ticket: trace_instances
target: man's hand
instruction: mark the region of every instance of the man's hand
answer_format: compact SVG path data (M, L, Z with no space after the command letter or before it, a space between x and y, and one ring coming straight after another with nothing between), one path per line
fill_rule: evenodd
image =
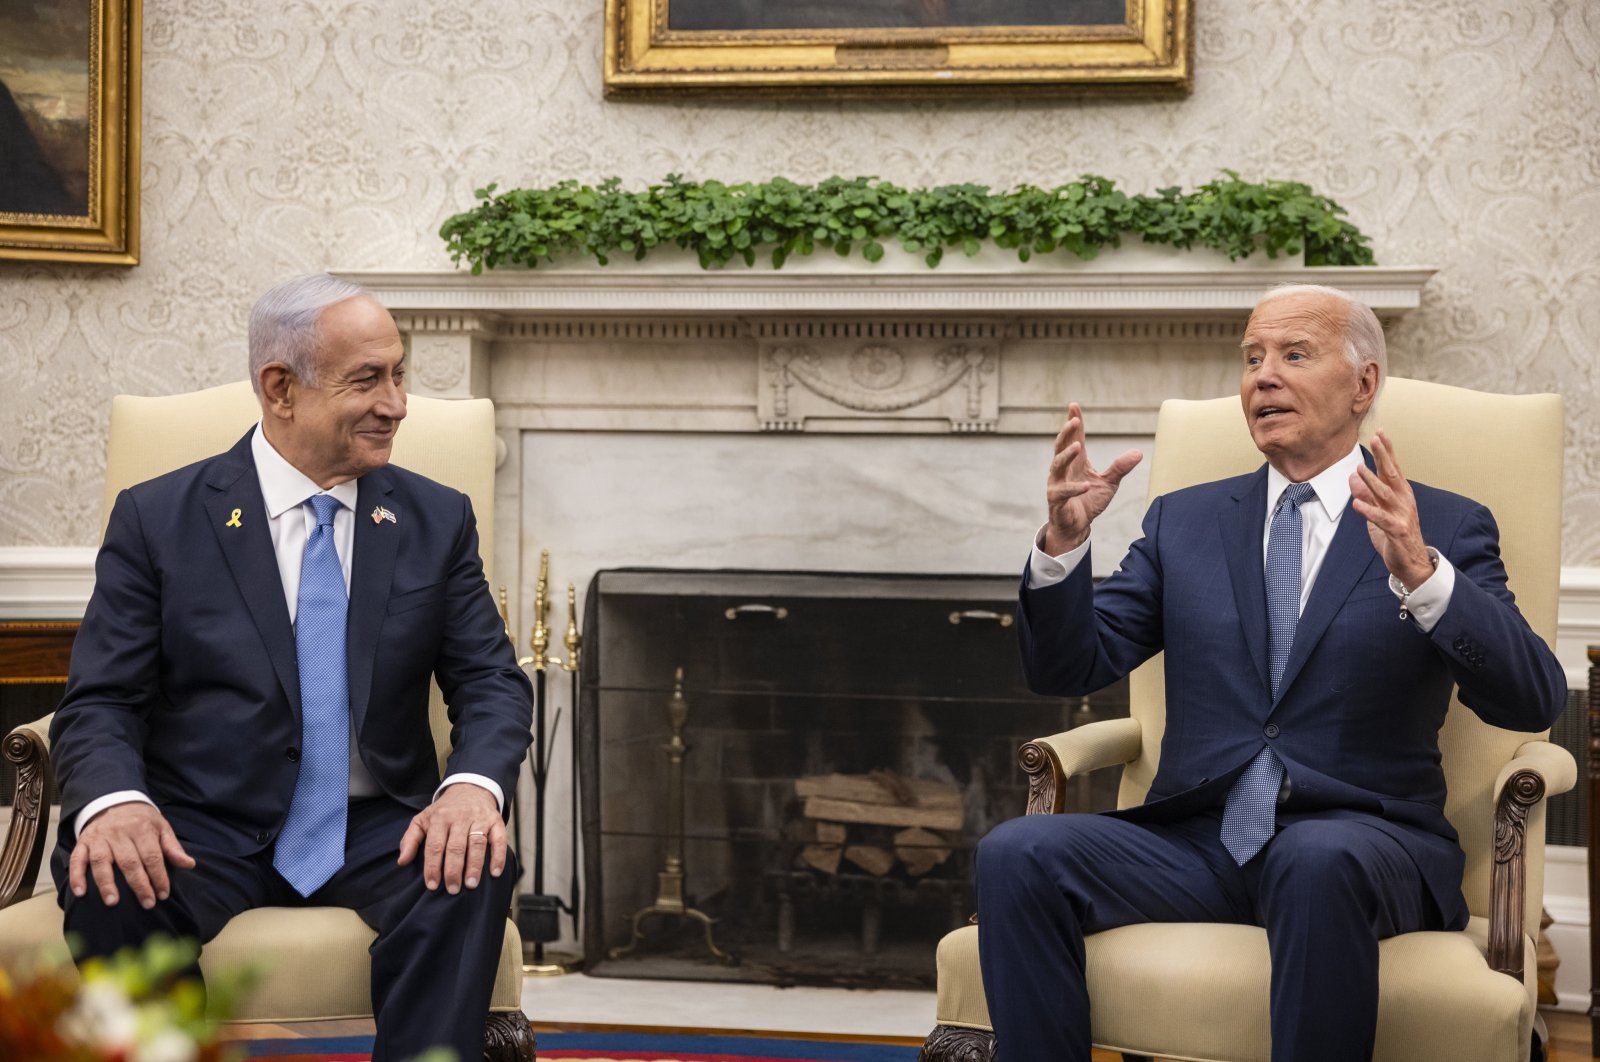
M1106 509L1123 479L1143 458L1139 450L1130 450L1117 457L1104 472L1098 472L1087 462L1082 411L1078 403L1071 403L1068 409L1068 420L1056 438L1047 483L1048 524L1045 533L1044 551L1055 557L1076 548L1086 540L1092 522Z
M508 845L507 833L494 797L488 790L467 781L448 786L430 806L415 815L400 842L398 863L404 866L413 860L420 849L423 853L423 875L427 888L436 890L442 880L449 894L457 894L463 886L475 889L480 881L486 852L490 854L489 869L491 876L499 877L505 868Z
M92 817L80 834L69 861L69 885L75 897L86 895L90 873L105 905L114 906L120 901L113 868L120 868L137 901L146 909L153 908L157 900L167 900L171 889L166 863L185 870L196 864L181 845L169 824L154 806L140 801L112 805Z
M1371 442L1376 471L1361 464L1351 478L1352 503L1359 514L1366 518L1370 539L1389 572L1408 590L1415 590L1432 575L1434 568L1422 536L1414 495L1396 460L1393 447L1383 432L1379 431Z

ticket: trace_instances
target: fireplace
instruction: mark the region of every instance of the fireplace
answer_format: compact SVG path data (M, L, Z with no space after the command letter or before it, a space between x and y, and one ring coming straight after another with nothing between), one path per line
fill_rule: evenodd
M1016 751L1026 740L1127 711L1125 689L1116 687L1086 699L1035 697L1021 683L1013 619L1014 577L624 569L599 572L588 591L585 670L579 715L586 895L585 966L596 975L876 987L930 987L938 938L970 916L973 845L993 824L1021 813L1027 794ZM1068 797L1081 811L1115 806L1116 772L1099 772ZM674 747L681 753L681 781L673 775ZM682 800L681 842L673 814Z
M539 555L549 549L554 585L588 586L596 572L628 566L938 573L1003 572L984 608L1008 613L1027 541L1042 520L1044 465L1069 400L1089 410L1089 458L1100 465L1129 447L1148 448L1161 400L1231 394L1237 386L1238 339L1250 307L1266 287L1288 281L1338 284L1392 320L1417 305L1430 267L1306 268L1283 259L1229 264L1190 254L1143 265L1125 249L1084 264L1045 260L993 271L949 258L939 270L822 272L633 268L351 273L393 311L407 346L414 391L436 397L492 397L500 443L494 511L478 513L493 530L494 582L507 586L509 625L526 653ZM634 622L634 636L597 634L606 666L625 640L644 656L628 691L607 691L594 736L629 733L639 770L664 780L673 670L685 666L687 800L693 811L698 777L728 752L696 727L728 709L718 669L648 644L677 634L670 624L620 618L597 596L585 626ZM592 956L616 946L617 923L656 898L663 844L656 834L607 840L614 853L639 848L626 879L608 866L579 925L560 924ZM743 835L686 839L686 886L696 904L723 917L719 939L735 937L733 897L707 875L748 848L787 841L780 816ZM552 688L552 715L561 711L545 825L546 881L565 886L573 880L568 726L577 713L562 682ZM1048 726L1016 725L985 758L996 794L980 807L962 778L963 832L1023 808L1013 741L1055 729L1080 706L1055 704ZM1146 486L1141 465L1097 524L1092 571L1106 575L1138 532ZM888 703L808 687L779 687L774 676L753 672L741 704L763 691L778 705L808 704L825 723L848 708ZM857 941L872 936L853 900L835 917L796 885L788 896L796 934L832 917ZM917 880L963 881L971 836ZM752 775L723 802L777 801L780 790ZM776 933L782 895L762 886L763 915L740 923ZM949 922L958 903L921 884L930 920ZM997 666L1014 677L1014 631L994 630ZM944 658L924 641L908 675L927 678ZM918 721L967 722L965 716L928 697ZM921 765L861 762L903 779L922 780ZM886 906L878 936L885 952L899 938ZM866 887L850 862L834 893ZM588 811L590 840L606 825L598 803ZM600 700L599 679L590 671L586 699ZM532 850L532 826L522 821L523 851ZM890 746L927 750L928 740Z

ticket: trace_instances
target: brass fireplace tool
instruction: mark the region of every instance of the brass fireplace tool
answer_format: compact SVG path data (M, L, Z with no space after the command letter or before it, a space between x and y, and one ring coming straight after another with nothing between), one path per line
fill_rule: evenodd
M532 946L532 963L524 966L524 973L568 973L579 965L575 957L565 956L546 961L545 944L560 937L558 914L563 910L577 921L580 901L578 878L578 804L576 727L569 725L571 752L571 878L569 899L544 892L546 790L554 740L562 717L559 706L547 731L547 670L559 669L569 675L572 708L578 704L581 637L577 623L575 586L567 585L567 621L563 639L566 656L548 654L552 632L548 625L549 601L549 551L542 550L534 604L534 624L530 642L533 654L518 659L519 666L532 669L534 690L534 743L530 751L535 803L531 893L517 896L516 919L521 937ZM502 616L506 612L502 588Z
M696 920L703 925L708 950L724 964L735 964L737 959L717 946L714 940L715 919L703 912L687 905L684 889L685 789L683 764L689 748L683 737L688 715L688 705L683 693L683 668L678 666L675 677L675 688L667 711L672 736L664 748L668 758L667 798L666 802L667 822L664 864L658 875L658 895L653 903L635 912L631 921L631 939L628 944L610 949L609 956L616 960L632 953L642 940L641 922L650 915L663 915Z

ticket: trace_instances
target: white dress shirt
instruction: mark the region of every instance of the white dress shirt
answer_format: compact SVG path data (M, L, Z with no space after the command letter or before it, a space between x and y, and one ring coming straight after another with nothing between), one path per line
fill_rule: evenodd
M259 423L251 438L252 454L269 521L270 532L291 623L296 617L300 573L306 542L316 527L315 511L308 503L310 498L322 493L333 497L341 504L334 517L334 536L348 597L354 544L354 511L359 491L357 479L341 483L325 491L282 457L268 441ZM352 713L349 758L349 794L352 800L380 795L382 791L360 757ZM134 789L109 793L90 802L77 816L75 828L78 834L95 814L117 804L137 801L154 804L147 795ZM446 777L434 794L457 782L471 782L489 791L503 811L503 792L496 782L484 776L460 772Z
M1359 444L1350 454L1308 481L1316 493L1316 501L1301 506L1302 528L1302 591L1299 609L1303 611L1350 496L1349 478L1364 461ZM1438 564L1433 575L1410 593L1406 605L1421 631L1431 631L1450 603L1456 573L1450 563L1431 547L1427 548ZM1060 556L1051 556L1042 550L1045 527L1037 532L1028 567L1027 586L1038 590L1064 580L1088 554L1089 541ZM1275 468L1267 466L1267 508L1263 514L1262 549L1264 565L1272 515L1290 481ZM1399 584L1391 577L1390 588L1400 598Z

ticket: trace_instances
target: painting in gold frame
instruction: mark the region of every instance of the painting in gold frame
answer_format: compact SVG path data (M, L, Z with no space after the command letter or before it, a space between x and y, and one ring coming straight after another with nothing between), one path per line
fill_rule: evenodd
M1184 95L1192 90L1192 5L1198 0L606 0L605 89L607 97L671 94L783 95L802 90L842 96L1077 93Z
M133 265L138 261L141 0L0 0L0 258Z

